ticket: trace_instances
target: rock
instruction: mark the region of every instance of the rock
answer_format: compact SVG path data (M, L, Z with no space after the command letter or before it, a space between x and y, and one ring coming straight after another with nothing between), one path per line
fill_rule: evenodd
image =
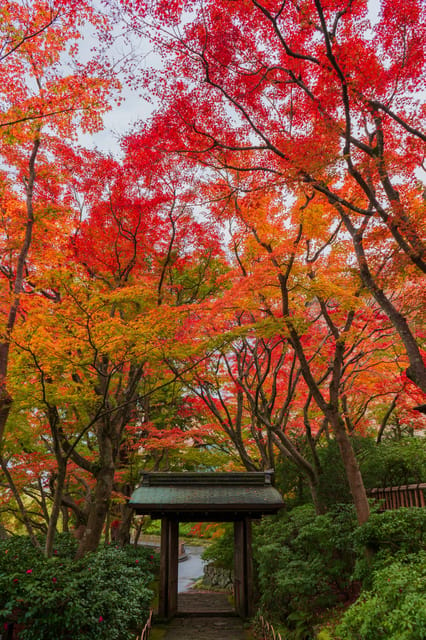
M233 572L229 570L218 567L216 567L212 564L208 564L204 566L204 573L202 581L203 586L215 589L221 589L229 591L233 591Z

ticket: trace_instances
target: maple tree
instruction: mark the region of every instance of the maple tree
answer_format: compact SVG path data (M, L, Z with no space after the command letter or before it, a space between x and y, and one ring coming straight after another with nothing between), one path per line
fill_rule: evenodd
M422 167L425 136L420 127L425 107L418 104L417 95L424 87L425 4L415 0L406 3L384 0L377 22L370 24L366 0L343 2L316 0L292 2L250 0L197 3L190 0L168 4L161 2L122 2L137 24L163 52L165 71L162 77L147 75L148 89L161 93L162 109L158 113L152 146L176 149L211 167L228 170L229 191L244 189L244 176L255 173L264 184L286 184L289 196L302 193L311 200L313 221L323 214L314 212L329 206L340 217L353 240L353 251L363 283L395 326L409 359L408 375L426 393L426 372L417 334L397 300L393 299L384 265L390 260L399 272L424 273L424 216L423 187L415 172Z
M94 58L86 63L77 62L78 42L81 38L81 27L88 24L98 28L107 28L107 17L94 10L91 3L71 0L49 0L31 3L6 0L0 10L0 66L3 78L0 94L1 105L0 116L1 135L11 140L16 136L28 135L29 131L46 123L53 124L64 137L68 137L78 121L83 128L90 129L101 126L101 114L107 109L105 88L120 85ZM13 125L24 125L17 128Z
M298 465L306 475L317 507L321 510L316 490L321 471L315 445L329 428L338 442L360 522L368 517L369 507L349 436L354 431L369 432L377 420L373 409L380 399L393 393L388 381L384 390L383 377L393 367L396 395L404 386L400 378L404 360L400 352L396 360L392 351L396 333L385 316L375 308L351 265L350 255L345 251L348 242L338 221L330 216L321 227L314 227L305 216L306 204L298 203L291 207L284 207L279 193L252 191L255 195L240 196L226 212L223 201L218 206L220 218L231 218L236 224L231 241L235 256L235 268L230 289L215 307L210 332L228 335L227 341L188 385L204 402L233 442L246 468L253 469L271 464L274 458L272 445ZM299 450L293 438L303 433L313 457L309 461ZM233 320L229 315L229 308L236 314Z
M64 251L75 223L70 201L59 166L65 140L75 140L79 131L93 131L100 128L102 113L108 109L108 99L113 88L118 88L119 83L92 61L86 64L72 65L77 49L81 26L88 23L97 24L99 16L85 3L61 2L45 2L29 4L18 2L5 2L1 9L1 63L2 74L0 128L0 152L3 164L1 174L1 259L2 321L0 351L0 444L2 448L6 426L15 428L10 419L13 400L10 359L17 332L34 311L36 318L40 297L57 305L60 295L50 275L62 266ZM1 456L2 469L7 478L27 528L34 539L30 523L14 482L13 471L19 473L19 462L16 469L18 452L4 451ZM60 501L55 500L50 515L47 548L50 554ZM59 468L57 485L59 494L66 471L63 458L59 455L57 437L54 446ZM56 415L53 407L47 406L52 431L56 426ZM47 512L40 484L41 498L45 516ZM35 411L36 404L28 410Z
M78 27L86 20L95 20L95 15L85 3L45 2L29 5L18 2L7 2L2 5L0 17L0 60L2 75L0 125L0 155L10 169L1 171L1 204L2 218L1 283L3 295L2 312L5 318L1 332L0 355L0 444L3 437L12 399L7 386L7 376L10 348L10 338L19 315L23 317L27 311L22 309L21 298L24 293L41 293L50 296L55 294L43 287L41 274L43 262L52 267L47 256L47 244L40 239L49 231L57 231L53 218L67 212L66 202L61 200L60 185L55 168L55 146L60 138L75 138L78 126L84 130L93 130L100 127L102 112L108 109L107 98L113 85L117 86L117 81L109 79L104 74L90 75L84 66L67 74L63 55L75 52L76 42L80 36ZM37 249L46 252L37 265ZM50 242L57 243L57 232L49 238ZM36 251L30 251L36 233ZM39 228L35 230L36 218ZM95 72L96 64L90 69Z
M345 365L344 358L356 314L355 306L346 302L336 320L328 307L331 295L317 295L318 313L335 344L327 379L328 389L325 395L312 372L303 330L296 324L289 282L298 266L298 245L303 241L315 255L315 227L334 235L331 219L353 240L345 245L348 271L351 259L358 270L351 296L356 300L366 288L394 326L408 358L407 376L426 392L426 369L420 346L424 334L413 319L406 291L402 292L409 273L413 283L418 283L424 270L422 183L415 178L415 171L422 167L424 136L415 92L424 87L425 6L416 0L406 4L384 1L376 24L369 22L367 1L344 2L321 0L299 2L249 1L199 3L182 1L170 4L161 2L121 3L162 54L166 71L160 76L147 75L147 87L161 95L162 105L150 127L152 146L158 151L174 150L223 177L211 196L225 210L227 201L241 203L246 193L277 192L282 209L288 209L288 202L299 202L304 224L314 230L301 240L304 232L284 226L272 235L261 230L258 219L260 206L254 201L248 226L274 266L281 295L283 324L314 402L334 428L361 523L369 516L368 503L343 417L339 392ZM283 261L275 255L278 239L291 244ZM316 286L329 291L336 271L330 270ZM129 144L138 147L138 135Z
M207 226L194 220L191 210L192 191L179 185L183 172L145 158L142 164L129 157L122 164L95 152L75 153L66 147L61 150L63 166L69 171L70 189L75 195L77 213L80 194L84 196L84 214L77 218L67 245L63 247L62 263L50 275L50 284L59 293L56 300L41 295L34 300L30 317L14 333L15 354L14 369L24 398L30 401L27 411L39 408L49 432L48 447L56 459L53 502L48 531L48 554L63 501L69 463L79 467L89 483L89 500L86 513L79 519L85 521L78 556L96 548L103 530L113 492L130 451L145 439L149 428L148 398L174 378L162 364L165 352L184 351L187 347L174 342L194 304L210 294L221 275L221 264L214 249L214 237ZM20 380L19 371L33 372L26 381ZM163 448L167 446L167 430L162 429ZM73 504L69 491L65 503Z

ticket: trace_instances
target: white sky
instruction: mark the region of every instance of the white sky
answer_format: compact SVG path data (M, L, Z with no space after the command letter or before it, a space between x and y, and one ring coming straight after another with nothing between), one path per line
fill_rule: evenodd
M117 154L120 137L129 132L136 121L148 119L156 107L141 96L141 90L135 86L130 87L126 85L124 75L120 70L123 64L122 60L128 57L133 60L133 64L138 66L141 76L147 68L159 66L159 58L153 53L149 42L135 35L130 43L125 44L121 39L112 47L109 59L111 63L116 62L118 78L122 84L121 102L118 106L113 99L112 108L103 117L104 129L94 134L80 134L79 143L83 146L89 148L96 148L106 153L110 152ZM79 50L81 60L87 60L92 56L90 52L99 46L93 30L87 30L80 43Z

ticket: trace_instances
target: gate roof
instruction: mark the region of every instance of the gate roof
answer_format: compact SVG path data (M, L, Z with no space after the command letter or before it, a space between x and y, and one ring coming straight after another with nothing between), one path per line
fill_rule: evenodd
M148 514L155 518L167 516L176 518L182 521L227 521L238 520L243 517L258 518L262 515L277 513L284 505L281 495L272 485L273 472L221 472L203 473L183 472L179 473L167 472L152 472L143 474L141 485L133 492L129 504L138 514Z

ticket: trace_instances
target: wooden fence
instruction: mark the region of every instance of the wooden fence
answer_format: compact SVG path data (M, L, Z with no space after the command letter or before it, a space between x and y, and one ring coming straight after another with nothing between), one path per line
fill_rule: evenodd
M148 640L152 626L152 623L153 611L151 608L150 613L148 619L141 633L141 635L138 635L135 640Z
M368 494L377 501L383 501L382 510L388 510L397 509L401 507L426 507L426 483L422 483L418 484L414 484L382 488L374 488Z

